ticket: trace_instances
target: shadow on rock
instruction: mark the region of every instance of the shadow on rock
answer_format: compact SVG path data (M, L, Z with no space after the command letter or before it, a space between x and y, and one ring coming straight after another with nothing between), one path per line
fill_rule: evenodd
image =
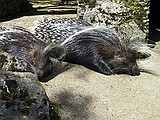
M88 109L92 102L92 100L91 96L83 96L79 94L74 94L70 91L65 91L57 95L58 103L61 104L62 110L62 114L66 114L62 116L66 118L62 118L65 119L70 119L68 118L77 119L88 119L89 117L92 113L88 111L90 110Z
M72 64L67 63L63 62L58 62L60 63L56 63L53 70L49 73L44 74L44 77L40 79L38 79L42 82L46 82L50 80L55 77L61 73L62 73L67 70L71 69L74 65Z

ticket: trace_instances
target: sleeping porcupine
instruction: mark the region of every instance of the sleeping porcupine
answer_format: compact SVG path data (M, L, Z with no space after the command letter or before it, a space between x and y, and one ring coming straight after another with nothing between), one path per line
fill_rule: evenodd
M53 62L48 58L53 57L55 57L54 58L58 56L59 58L59 53L63 52L63 49L62 49L58 47L53 47L50 45L48 45L42 41L37 39L35 36L28 31L23 28L15 26L11 26L13 27L0 27L0 49L10 54L19 60L20 62L25 63L23 66L24 67L22 71L27 71L35 73L39 79L40 79L53 70Z
M75 18L45 18L45 20L40 23L35 30L35 35L46 42L52 42L56 44L58 43L63 48L67 50L67 54L63 60L64 61L72 63L80 64L95 71L108 75L113 74L120 74L139 75L141 70L142 72L143 70L138 68L138 66L136 62L136 54L140 49L144 47L143 43L138 44L134 41L130 39L125 39L119 34L114 30L116 29L108 28L94 27L92 26L88 23L82 20ZM145 46L147 50L151 50L146 46ZM46 38L44 37L47 36Z

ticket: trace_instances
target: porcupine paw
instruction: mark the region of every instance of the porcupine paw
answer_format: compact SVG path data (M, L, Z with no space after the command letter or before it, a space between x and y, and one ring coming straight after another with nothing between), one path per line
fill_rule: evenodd
M96 71L106 75L110 75L113 74L112 70L110 68L107 63L103 60L100 60L98 61L94 64L96 68Z

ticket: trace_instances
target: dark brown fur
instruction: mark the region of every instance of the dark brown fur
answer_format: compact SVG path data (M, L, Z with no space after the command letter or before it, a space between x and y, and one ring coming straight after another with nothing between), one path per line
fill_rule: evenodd
M131 48L129 44L125 44L118 35L113 29L91 28L87 29L73 35L61 44L61 46L65 48L68 51L64 60L65 61L69 62L83 65L91 69L101 73L109 75L110 74L120 74L139 75L140 73L137 63L136 62L136 50Z
M137 36L127 35L126 36L128 30L123 31L123 30L118 29L94 27L90 24L83 20L72 18L47 18L42 21L39 24L35 30L35 36L36 36L43 41L47 43L51 43L60 44L61 47L67 50L67 52L66 56L63 60L71 63L80 64L98 72L109 75L110 74L120 74L139 75L142 70L138 68L138 66L136 62L136 56L137 52L141 52L147 54L153 53L151 49L145 44L143 40L142 41L138 39L129 39Z

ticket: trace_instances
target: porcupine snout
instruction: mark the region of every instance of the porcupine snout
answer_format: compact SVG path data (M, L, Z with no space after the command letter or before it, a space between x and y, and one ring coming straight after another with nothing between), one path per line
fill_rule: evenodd
M135 76L136 75L140 75L140 71L138 66L139 65L135 64L130 66L128 74Z

